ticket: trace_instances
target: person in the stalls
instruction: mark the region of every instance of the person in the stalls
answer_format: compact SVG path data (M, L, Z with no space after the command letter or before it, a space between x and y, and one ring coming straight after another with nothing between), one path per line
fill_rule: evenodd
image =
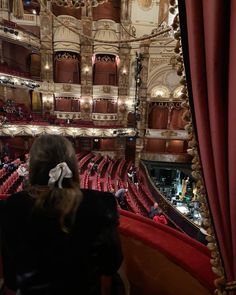
M161 223L166 225L168 223L166 218L164 214L163 213L163 212L160 208L158 215L156 215L153 217L153 221L155 221L157 223Z
M29 173L29 188L25 191L18 192L4 201L0 201L0 220L2 244L3 268L4 281L7 287L14 290L21 295L76 295L80 294L87 295L101 295L101 278L106 281L103 276L113 276L120 267L122 262L122 252L117 228L119 221L115 197L111 193L88 190L80 190L79 183L79 175L76 157L72 144L66 139L60 136L52 135L43 135L35 140L30 152Z
M156 201L153 206L151 206L150 210L148 214L149 214L149 218L153 219L154 216L159 215L159 213L161 209L160 210L159 205Z

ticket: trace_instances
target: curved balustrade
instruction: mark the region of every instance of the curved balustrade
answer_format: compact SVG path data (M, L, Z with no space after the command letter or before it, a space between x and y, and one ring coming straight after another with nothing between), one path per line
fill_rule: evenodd
M22 43L26 44L35 49L38 50L40 49L40 41L39 37L12 22L4 20L0 24L0 36L5 39L8 39L14 42L22 45Z
M148 219L126 211L120 210L120 231L122 238L122 244L127 272L127 276L131 285L131 294L140 295L146 294L150 295L163 294L174 295L177 293L183 295L209 295L213 293L214 287L213 282L215 278L210 265L210 252L205 246L183 234L171 228L161 224L158 224Z

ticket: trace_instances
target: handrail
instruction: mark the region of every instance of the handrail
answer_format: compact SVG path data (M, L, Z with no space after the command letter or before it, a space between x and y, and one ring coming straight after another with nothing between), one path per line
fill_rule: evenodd
M210 252L207 247L197 241L192 239L186 235L170 227L153 221L144 217L124 210L120 210L120 225L119 229L121 234L139 241L161 252L172 261L188 272L211 291L215 289L213 284L215 277L211 269L210 262Z

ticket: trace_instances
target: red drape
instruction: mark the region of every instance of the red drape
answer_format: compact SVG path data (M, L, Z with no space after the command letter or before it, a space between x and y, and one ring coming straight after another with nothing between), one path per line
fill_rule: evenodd
M158 129L167 129L168 117L168 109L166 108L155 106L152 110L149 116L149 128Z
M184 129L184 127L186 124L183 120L182 118L183 114L183 109L173 109L171 112L170 125L170 129Z
M205 182L210 206L225 270L227 281L236 280L236 160L236 139L235 122L234 118L236 111L236 101L235 97L236 91L236 1L209 0L179 0L180 8L180 19L183 25L182 30L183 44L188 38L188 50L189 62L194 108L199 146L202 163ZM235 291L229 294L236 294ZM185 12L181 10L185 8ZM186 19L184 15L186 12Z

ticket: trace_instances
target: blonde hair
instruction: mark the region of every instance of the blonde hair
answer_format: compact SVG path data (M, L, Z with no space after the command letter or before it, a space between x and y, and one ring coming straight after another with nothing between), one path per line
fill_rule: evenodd
M74 149L70 141L61 136L55 135L43 135L35 140L30 151L29 172L29 177L30 189L35 199L35 208L43 210L48 214L56 217L62 230L68 232L73 224L75 215L78 207L82 200L82 193L80 190L78 165ZM62 188L57 187L57 181L52 188L48 186L49 176L49 171L59 164L64 161L72 172L72 178L64 178L62 182Z

